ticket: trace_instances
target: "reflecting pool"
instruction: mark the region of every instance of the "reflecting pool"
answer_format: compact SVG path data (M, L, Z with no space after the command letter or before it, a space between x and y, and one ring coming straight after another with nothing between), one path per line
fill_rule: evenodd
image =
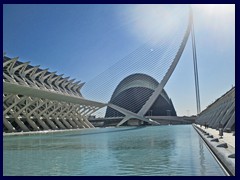
M39 134L19 136L4 136L3 141L3 175L8 176L21 175L25 176L32 175L55 175L74 176L89 175L93 176L112 175L133 175L156 176L224 176L224 173L207 148L205 144L191 125L175 125L173 126L158 126L136 127L106 128L87 129L76 131L61 132L45 134Z

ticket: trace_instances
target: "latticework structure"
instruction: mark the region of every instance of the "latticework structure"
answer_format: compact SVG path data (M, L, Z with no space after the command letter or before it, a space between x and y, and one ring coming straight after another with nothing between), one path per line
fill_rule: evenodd
M87 120L89 115L106 105L105 104L85 99L81 94L80 90L84 83L79 82L74 82L74 79L69 80L69 77L64 78L62 74L57 76L56 72L49 72L48 69L40 69L39 66L31 66L28 61L25 63L18 61L18 58L9 58L4 55L3 60L3 132L33 131L50 130L84 128L93 128L94 126Z
M224 131L229 131L227 130L235 131L235 87L232 88L232 89L227 92L206 108L205 110L200 113L196 120L196 123L203 125L207 125L210 127L215 129L219 128L223 128Z

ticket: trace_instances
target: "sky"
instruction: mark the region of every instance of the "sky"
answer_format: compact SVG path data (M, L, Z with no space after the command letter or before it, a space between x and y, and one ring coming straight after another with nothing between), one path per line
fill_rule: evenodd
M174 29L173 22L174 18L167 18L176 6L180 9L186 9L187 5L163 5L159 4L151 5L140 5L136 4L128 5L123 4L119 5L108 4L96 5L79 4L77 5L33 5L22 4L24 5L5 4L3 7L3 51L10 57L19 57L20 61L25 62L30 61L32 65L40 65L42 69L49 68L50 72L57 71L57 74L64 74L64 78L70 75L71 79L82 80L87 88L88 83L97 78L100 74L113 66L147 41L153 33L157 34L159 29L164 29L168 24L168 28ZM196 41L201 108L203 110L232 87L235 86L235 6L230 4L226 5L222 4L220 5L216 4L198 5L192 5L194 20L195 37ZM190 37L181 58L175 70L166 85L165 89L172 100L178 115L192 115L196 114L196 103L191 40ZM179 20L175 20L176 24L180 23ZM83 92L84 98L91 99L89 96L85 97Z

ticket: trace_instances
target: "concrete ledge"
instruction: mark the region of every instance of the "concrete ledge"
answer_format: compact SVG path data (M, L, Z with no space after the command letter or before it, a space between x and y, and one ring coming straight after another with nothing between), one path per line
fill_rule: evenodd
M219 141L211 141L214 139L208 138L207 137L205 132L204 134L204 130L203 130L194 124L193 125L194 129L197 131L200 136L205 142L210 149L214 154L226 170L231 176L235 176L235 155L232 154L235 154L235 148L229 145L225 142L219 139L217 140ZM209 136L209 133L208 134Z
M66 132L70 132L81 131L86 130L95 129L95 127L93 128L84 128L72 129L68 129L52 130L48 130L38 131L22 132L17 132L7 133L3 133L3 137L16 136L26 136L44 134L51 134L55 133L54 134Z

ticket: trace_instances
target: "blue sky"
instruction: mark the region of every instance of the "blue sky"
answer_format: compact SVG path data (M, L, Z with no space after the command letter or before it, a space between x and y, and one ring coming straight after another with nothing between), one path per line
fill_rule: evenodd
M88 82L126 56L147 41L154 29L158 29L166 19L162 19L156 12L156 8L162 5L78 5L3 5L3 49L9 57L14 57L18 56L22 62L31 61L31 65L41 65L41 68L49 68L49 71L56 71L60 74L64 74L71 77L84 82ZM196 42L197 50L201 107L202 110L211 103L231 88L235 83L235 9L234 5L193 5ZM189 38L187 45L179 62L173 74L165 87L168 94L175 106L178 115L187 115L196 114L196 107L193 66L191 47L191 42ZM162 14L166 14L171 10L172 4L161 9Z

